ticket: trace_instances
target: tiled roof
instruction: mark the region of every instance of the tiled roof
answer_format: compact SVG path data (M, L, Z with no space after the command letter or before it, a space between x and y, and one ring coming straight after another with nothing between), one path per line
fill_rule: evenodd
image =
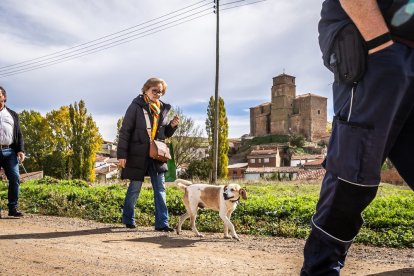
M105 156L100 155L96 155L95 163L96 162L104 162L108 160L110 158Z
M95 174L107 174L114 171L118 170L117 166L114 166L110 165L112 166L107 166L102 168L96 169L95 170Z
M308 93L304 94L296 96L296 98L312 97L317 97L327 99L327 98L322 96L311 93Z
M240 168L244 168L248 166L248 163L237 163L230 165L226 168L231 169Z
M323 165L322 164L324 160L325 159L318 159L313 161L307 162L303 165L305 166L319 165Z
M323 169L313 170L306 170L300 171L297 179L300 180L307 180L320 179L324 177L325 173L325 169L321 168Z
M291 160L300 160L317 159L323 159L324 157L324 156L319 154L317 155L313 155L307 154L309 155L292 155Z
M119 162L117 158L110 158L105 162L110 163L118 164Z
M256 168L252 167L248 167L245 173L265 173L284 172L299 172L301 168L297 167L260 167Z
M248 158L252 156L260 156L273 155L278 154L277 148L276 150L272 149L268 149L266 150L254 150L249 154Z

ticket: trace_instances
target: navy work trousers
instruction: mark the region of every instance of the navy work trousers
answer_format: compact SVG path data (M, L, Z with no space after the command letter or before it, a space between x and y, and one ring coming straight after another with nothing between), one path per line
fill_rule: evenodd
M344 264L347 252L354 238L363 224L362 212L375 197L380 180L381 166L387 157L391 160L408 185L414 190L414 161L412 157L412 142L414 140L414 50L400 43L395 43L391 46L368 56L367 70L363 78L355 87L338 83L333 83L334 108L335 116L325 164L326 172L322 185L320 195L315 214L312 219L312 231L306 242L304 250L304 263L302 268L301 275L338 275Z

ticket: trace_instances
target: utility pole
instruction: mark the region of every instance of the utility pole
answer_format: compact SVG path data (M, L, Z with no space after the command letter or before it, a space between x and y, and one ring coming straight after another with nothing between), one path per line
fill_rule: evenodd
M215 12L216 14L216 64L215 87L215 114L214 119L213 152L213 184L217 184L218 166L218 144L219 118L218 120L219 114L219 90L218 92L219 86L219 0L215 0L216 8Z

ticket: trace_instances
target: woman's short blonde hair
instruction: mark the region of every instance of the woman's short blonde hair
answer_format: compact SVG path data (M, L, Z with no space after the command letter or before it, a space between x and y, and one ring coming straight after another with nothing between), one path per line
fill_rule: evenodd
M151 78L146 81L141 90L142 92L143 93L149 89L150 88L156 86L161 83L163 87L162 91L162 95L164 95L167 89L167 85L165 81L164 80L160 78L154 77L155 78Z

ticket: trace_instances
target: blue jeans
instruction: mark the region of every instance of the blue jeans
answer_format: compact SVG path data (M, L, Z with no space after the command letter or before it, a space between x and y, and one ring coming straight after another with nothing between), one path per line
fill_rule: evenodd
M18 207L18 201L20 186L20 180L18 162L16 154L12 148L0 150L0 165L3 169L7 177L9 183L8 188L8 205L9 209L16 208Z
M151 162L148 168L148 172L150 177L154 193L155 221L155 228L163 228L169 226L168 221L168 211L166 203L166 193L164 184L165 180L164 177L164 173L157 173L152 163ZM142 181L131 180L126 195L124 203L122 219L122 223L127 224L135 224L135 215L134 210L142 185Z

